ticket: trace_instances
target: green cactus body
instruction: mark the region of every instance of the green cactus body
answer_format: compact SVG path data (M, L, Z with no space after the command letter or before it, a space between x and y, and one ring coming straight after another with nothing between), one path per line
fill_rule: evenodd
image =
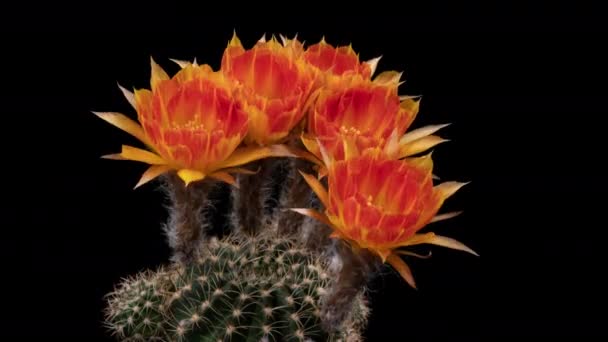
M114 335L124 341L162 341L166 339L164 308L164 303L167 293L169 293L171 284L168 273L160 270L155 273L149 271L143 272L136 277L127 279L122 282L120 287L108 295L109 299L106 311L106 323Z
M246 341L347 341L343 336L329 336L322 328L319 316L319 303L330 281L325 265L306 250L298 247L294 239L264 237L246 238L230 236L220 241L214 240L201 248L200 258L190 266L172 266L156 273L146 272L136 278L126 280L119 289L110 294L107 319L114 333L124 341ZM357 336L357 332L352 331L352 336ZM360 303L360 307L365 310L364 304Z
M328 280L321 264L288 240L256 238L218 242L209 246L195 265L180 269L174 284L176 289L167 307L170 329L178 341L302 341L306 340L323 341L329 339L320 327L318 303L320 295L324 293Z

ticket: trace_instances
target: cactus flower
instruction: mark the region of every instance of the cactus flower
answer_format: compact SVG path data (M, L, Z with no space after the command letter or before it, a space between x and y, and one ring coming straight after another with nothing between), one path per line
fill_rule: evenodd
M151 58L151 90L146 89L136 90L134 94L121 87L125 96L137 112L139 123L120 113L111 112L95 113L102 119L134 136L146 145L147 149L124 145L121 153L104 156L105 158L137 161L152 165L145 172L136 186L140 186L168 171L174 170L186 184L209 177L234 184L234 179L229 172L250 173L237 167L251 161L270 156L278 152L272 147L260 148L238 147L247 133L249 121L244 104L235 95L235 84L219 72L215 72L207 65L190 64L185 66L172 78L157 64Z
M446 140L431 134L446 125L430 126L405 134L419 111L419 100L412 97L400 97L397 92L399 74L390 76L390 72L381 74L372 81L357 77L350 77L320 90L318 95L309 113L308 132L302 135L302 140L307 150L321 160L319 142L333 159L342 160L350 157L347 153L347 145L351 152L357 151L361 152L369 148L380 149L393 159L401 159L424 151ZM321 164L320 175L326 174L325 167Z
M333 230L332 237L344 239L357 248L367 249L375 253L384 261L394 267L411 286L415 288L415 283L409 267L399 256L401 254L414 255L399 248L421 244L433 244L464 251L477 255L474 251L456 240L429 232L419 233L429 223L453 217L458 213L437 214L445 200L452 195L466 183L454 182L446 182L433 186L432 170L433 164L430 155L402 160L389 159L378 153L367 153L356 157L340 161L331 161L329 169L327 190L314 176L302 173L305 179L319 198L325 208L323 213L308 209L297 208L292 210L312 217L330 226Z
M248 144L267 145L278 142L285 138L304 116L304 107L315 85L315 80L312 70L299 58L302 47L295 41L286 41L283 45L273 38L268 41L262 39L250 49L245 49L235 34L225 50L222 59L222 70L226 75L235 80L242 86L241 93L246 103L246 111L250 118L248 134L244 140Z
M319 43L308 46L303 54L304 60L321 72L328 76L334 76L359 75L367 79L371 77L375 71L378 62L380 58L376 58L368 61L361 62L357 53L353 50L352 45L346 46L339 46L335 47L327 43L324 38Z

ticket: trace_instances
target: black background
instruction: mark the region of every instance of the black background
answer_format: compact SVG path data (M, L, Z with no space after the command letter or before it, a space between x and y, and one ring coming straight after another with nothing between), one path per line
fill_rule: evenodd
M150 55L172 74L178 69L167 58L192 59L218 67L223 50L235 29L244 44L249 46L265 33L293 35L313 44L324 35L330 44L352 44L364 60L383 54L379 70L404 70L403 94L423 95L420 114L413 126L452 122L442 133L451 141L434 149L437 173L444 180L473 181L446 203L445 210L464 210L464 215L432 227L436 232L456 238L481 253L479 258L435 246L432 259L411 261L420 290L415 291L390 272L372 284L373 313L367 333L368 341L422 341L527 336L605 336L606 283L604 276L605 187L603 157L606 75L606 38L600 9L552 2L539 6L437 5L431 10L408 4L365 3L336 6L294 3L271 6L255 5L263 14L231 4L226 9L151 4L130 11L125 7L33 7L13 15L7 10L2 30L2 143L6 212L3 216L2 246L5 307L2 332L9 341L51 336L63 341L112 341L102 326L103 297L121 277L165 263L170 253L159 228L165 218L164 199L154 183L132 191L145 166L138 163L102 160L98 156L119 151L121 143L136 143L131 137L95 117L90 111L119 111L135 116L116 86L116 81L127 87L148 87Z

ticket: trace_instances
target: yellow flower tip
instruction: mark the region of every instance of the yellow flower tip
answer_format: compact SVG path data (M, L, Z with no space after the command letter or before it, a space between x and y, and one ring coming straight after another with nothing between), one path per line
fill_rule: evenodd
M186 169L180 169L177 173L180 178L184 181L185 185L186 186L187 186L192 183L197 181L202 180L205 178L205 174L201 172L196 170Z
M260 39L257 41L260 43L265 43L267 41L266 34L265 32Z
M236 29L233 29L233 34L231 39L228 44L228 47L242 47L242 44L236 33Z

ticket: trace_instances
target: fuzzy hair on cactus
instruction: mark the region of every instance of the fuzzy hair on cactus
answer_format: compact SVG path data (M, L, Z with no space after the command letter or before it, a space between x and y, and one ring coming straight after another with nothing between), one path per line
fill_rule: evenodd
M142 147L123 145L120 153L107 154L104 158L139 162L149 165L137 183L136 188L159 181L169 203L167 223L162 224L172 255L166 264L125 279L107 296L106 323L112 335L121 341L321 341L362 342L370 310L367 304L367 286L387 266L415 289L413 273L401 256L425 257L406 249L419 244L438 245L478 255L463 242L421 230L434 222L455 217L459 212L439 213L443 203L467 183L452 181L434 184L432 149L447 141L435 133L448 125L438 124L409 130L420 110L420 98L399 94L402 72L392 71L376 72L381 58L362 59L352 46L334 46L324 39L308 47L296 37L263 37L253 45L241 43L235 32L223 52L217 71L208 64L172 59L181 69L172 77L151 57L150 89L120 89L137 114L137 121L119 112L94 112L98 117L140 140ZM228 218L228 231L212 230L208 209L214 207L212 192L222 190L230 191L228 210L217 215Z

